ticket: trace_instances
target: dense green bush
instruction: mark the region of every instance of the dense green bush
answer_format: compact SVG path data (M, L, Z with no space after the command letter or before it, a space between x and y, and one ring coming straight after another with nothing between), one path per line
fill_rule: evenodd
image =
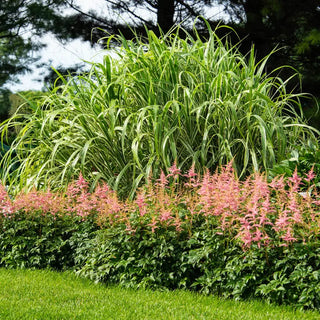
M289 247L263 248L253 247L247 251L243 251L241 247L226 237L219 235L206 227L202 226L190 236L184 233L177 234L174 230L166 229L158 229L155 233L140 229L134 234L129 234L123 229L102 230L93 241L91 252L84 266L77 273L98 282L115 283L134 288L144 287L162 289L172 289L183 288L235 299L262 298L274 303L283 304L291 304L303 308L320 309L320 248L319 243L305 244L294 244Z
M214 31L208 29L208 41L203 41L195 31L195 36L187 35L184 39L179 36L181 29L158 38L152 31L147 31L147 39L136 38L129 42L123 37L116 38L120 46L115 51L117 58L106 55L103 63L94 63L88 74L72 78L59 76L63 85L53 88L44 103L34 103L32 114L17 114L0 130L4 132L24 121L24 128L20 131L13 145L17 155L7 154L4 164L8 169L1 177L6 184L13 184L17 190L25 186L46 186L49 182L52 187L65 187L69 180L80 172L93 183L101 179L124 194L133 194L139 185L152 173L156 178L162 169L166 171L175 160L180 169L187 170L193 162L199 172L205 167L213 170L219 165L234 160L233 164L240 177L262 168L267 170L286 158L293 146L306 144L307 138L314 140L313 131L304 122L299 99L302 95L287 92L286 86L288 81L265 72L269 56L256 63L254 49L245 58L225 40L218 39ZM19 167L13 175L9 168L15 163L20 163Z
M0 266L10 268L49 268L59 270L73 268L75 265L80 266L85 259L83 257L87 249L86 244L89 239L94 237L95 223L90 219L83 221L78 217L66 216L41 215L41 213L29 214L22 213L11 214L10 219L0 219L0 225L1 229L0 236Z
M187 241L188 237L185 233L177 235L176 230L172 229L160 230L155 234L149 231L137 230L135 236L128 234L120 225L119 227L100 231L92 243L92 248L85 264L77 273L98 282L117 283L127 287L134 287L173 289L180 287L187 288L192 282L192 274L195 272L190 269L185 273L180 265L180 258L186 249Z
M74 268L78 274L98 282L122 284L123 287L163 289L162 290L182 288L235 299L262 298L274 303L283 304L292 304L302 308L320 309L320 243L302 244L294 244L289 247L263 248L253 247L247 251L225 236L217 235L215 231L208 229L202 220L191 236L186 232L177 233L175 228L159 228L154 232L141 228L134 233L128 233L123 226L119 225L115 228L97 231L92 221L82 221L72 218L50 218L39 217L28 218L24 215L15 215L11 220L5 219L2 223L2 230L0 234L0 265L9 268L49 268L57 270Z

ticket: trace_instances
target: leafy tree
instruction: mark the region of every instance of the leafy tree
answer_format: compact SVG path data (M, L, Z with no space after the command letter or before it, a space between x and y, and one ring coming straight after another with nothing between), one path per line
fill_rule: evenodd
M63 9L67 7L67 3L63 0L0 0L0 53L1 57L0 62L0 121L5 120L10 114L11 103L9 98L11 93L8 88L8 83L18 81L18 75L31 71L31 66L33 66L37 59L36 52L45 45L41 41L41 35L53 31L54 25L63 23Z
M184 22L190 22L190 18L193 19L198 16L205 14L205 6L211 5L214 1L210 0L193 1L191 0L152 0L144 1L140 0L122 1L118 1L106 0L107 3L111 4L114 9L118 10L119 13L123 13L127 12L132 17L132 21L137 21L138 25L145 22L149 28L154 28L156 22L161 28L165 32L169 31L172 26L178 23ZM156 20L146 20L136 14L137 9L141 9L142 7L155 17L156 15Z
M30 66L36 59L33 53L43 46L39 40L39 37L50 30L53 24L59 21L61 15L58 11L64 3L62 0L1 0L0 5L0 53L1 57L0 64L0 88L9 80L15 81L17 75L26 72L30 70ZM29 40L27 35L30 35Z
M100 28L112 34L121 33L128 38L132 36L132 28L139 33L144 33L146 25L150 30L157 31L158 24L164 32L168 31L175 23L181 23L188 29L195 17L202 15L209 19L210 23L215 24L214 18L208 15L208 9L218 5L224 6L230 20L228 23L236 29L241 38L247 38L242 44L243 53L247 53L250 49L251 45L255 45L258 58L262 58L276 47L281 48L272 58L270 69L286 64L291 65L300 71L303 77L303 90L317 95L320 82L320 8L318 0L233 0L203 0L199 1L185 0L105 0L106 8L118 18L111 18L95 11L83 12L75 0L68 0L64 2L76 11L70 15L62 22L54 25L54 32L62 38L76 38L80 37L85 40L97 40L105 34L99 32ZM288 69L286 74L283 70L283 77L287 77L293 73ZM95 33L90 32L96 26ZM200 23L196 28L201 29Z
M311 93L319 100L320 95L319 91L320 81L320 4L318 0L304 0L306 1L295 0L218 0L224 7L241 38L247 37L242 46L243 52L248 52L253 43L256 48L257 57L262 58L276 47L280 49L272 57L269 62L269 71L283 65L290 65L300 72L301 76L301 83L298 82L298 77L289 90L301 90ZM314 114L317 111L315 99L313 99L303 101L304 112L310 120L310 123L320 129L319 114ZM281 71L281 77L286 78L292 75L295 71L288 68Z
M145 25L150 29L157 29L157 23L164 32L168 31L174 24L185 20L185 24L189 20L204 13L204 8L212 4L214 0L203 0L195 2L190 0L153 0L143 1L139 0L121 1L106 0L106 8L116 14L126 14L130 17L126 23L123 19L116 20L109 15L105 16L93 10L86 12L82 11L77 1L71 0L1 0L0 5L0 52L1 56L0 67L0 88L8 81L17 80L17 75L29 71L32 64L36 59L34 53L43 46L40 40L41 35L48 32L55 34L61 40L67 40L80 38L95 43L100 37L105 35L101 29L113 34L121 32L128 37L132 37L132 28L139 32L144 32ZM66 15L63 10L67 8L73 9L73 13ZM141 14L141 9L148 13L148 19ZM27 35L32 35L31 39L27 40Z
M304 90L317 94L320 83L320 4L318 0L304 0L306 1L295 0L219 0L219 3L224 5L226 10L233 21L237 23L237 28L243 36L248 34L248 39L247 44L254 43L259 57L263 57L274 48L277 46L281 49L274 56L274 65L278 65L289 64L296 68L302 73L303 77Z

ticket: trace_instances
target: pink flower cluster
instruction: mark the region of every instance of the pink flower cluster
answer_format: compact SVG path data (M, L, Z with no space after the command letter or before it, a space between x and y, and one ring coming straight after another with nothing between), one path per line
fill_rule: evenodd
M79 178L68 186L65 193L32 190L26 193L20 193L13 200L9 197L5 188L0 185L0 216L7 219L16 212L23 212L28 215L37 212L43 215L74 215L85 219L89 216L94 216L101 227L106 228L122 224L127 233L135 233L138 227L154 232L159 228L173 228L178 232L185 230L192 232L195 219L202 217L208 227L213 228L217 234L225 235L241 243L244 248L249 248L253 245L261 246L274 245L287 246L296 241L306 242L319 236L320 232L320 195L317 190L312 184L314 174L312 169L304 178L298 176L297 171L288 180L282 176L278 176L268 183L264 173L255 173L242 182L236 176L231 163L212 174L208 171L201 177L195 172L194 165L184 176L175 163L168 171L169 175L162 172L159 179L153 182L149 179L147 184L138 190L135 200L121 201L115 191L111 190L107 184L99 185L93 192L89 192L89 184L80 174ZM305 183L311 187L305 192L300 192L301 186Z
M72 215L84 218L90 215L94 215L98 212L104 215L106 215L120 211L121 207L115 192L111 190L107 184L99 185L93 193L89 192L89 184L80 173L78 179L67 186L66 192L53 192L49 189L45 190L46 191L33 189L27 192L21 192L16 195L14 199L10 198L4 186L0 185L0 215L7 217L17 212L23 212L27 214L39 213L43 215Z

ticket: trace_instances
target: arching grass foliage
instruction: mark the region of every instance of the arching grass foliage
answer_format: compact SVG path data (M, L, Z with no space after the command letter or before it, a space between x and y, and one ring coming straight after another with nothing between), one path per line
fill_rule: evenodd
M121 45L116 49L117 59L106 54L102 63L93 63L89 73L75 77L64 77L60 75L63 85L54 87L42 103L29 102L33 108L33 114L22 115L17 112L12 119L2 126L2 133L23 121L24 125L13 144L16 156L8 153L2 164L7 168L2 177L6 184L10 183L16 186L50 185L54 187L63 186L81 171L86 178L93 182L102 179L121 192L133 194L139 184L151 174L158 176L161 168L166 171L175 160L179 168L186 170L193 163L199 172L205 167L213 169L232 160L239 177L260 169L266 170L286 157L291 145L303 144L308 138L313 138L312 129L304 124L302 115L296 112L299 108L299 95L286 92L287 82L276 76L266 74L265 69L269 56L258 63L255 59L254 49L246 56L241 55L238 50L216 36L209 27L209 41L204 41L198 36L179 37L179 29L158 38L152 31L147 31L147 39L136 38L129 42L122 36L111 38ZM10 168L19 162L19 168L10 174Z

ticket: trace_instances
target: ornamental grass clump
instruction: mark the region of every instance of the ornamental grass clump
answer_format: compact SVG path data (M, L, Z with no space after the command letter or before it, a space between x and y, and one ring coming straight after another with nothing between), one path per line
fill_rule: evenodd
M286 158L291 148L296 145L303 145L307 139L314 139L312 131L304 122L299 101L301 95L288 92L286 88L288 81L266 73L266 66L270 55L256 62L254 48L245 57L225 39L221 40L208 25L208 38L205 42L197 33L193 36L184 32L185 37L179 37L180 28L159 37L148 29L146 38L137 37L129 42L122 36L111 36L108 43L117 42L119 46L112 51L118 56L114 59L106 52L103 63L93 63L90 72L76 77L58 75L63 85L55 86L44 99L37 104L31 102L33 113L21 115L18 111L1 129L3 134L12 127L24 124L12 146L12 152L7 153L1 164L6 169L1 177L4 182L15 186L16 190L23 187L40 187L50 185L54 188L64 186L81 172L87 180L94 184L101 180L106 182L122 195L134 194L138 187L152 174L156 178L162 169L167 175L169 166L175 161L178 167L185 171L193 164L198 172L203 172L203 168L207 168L212 172L220 165L232 161L238 175L242 177L260 169L267 170Z

